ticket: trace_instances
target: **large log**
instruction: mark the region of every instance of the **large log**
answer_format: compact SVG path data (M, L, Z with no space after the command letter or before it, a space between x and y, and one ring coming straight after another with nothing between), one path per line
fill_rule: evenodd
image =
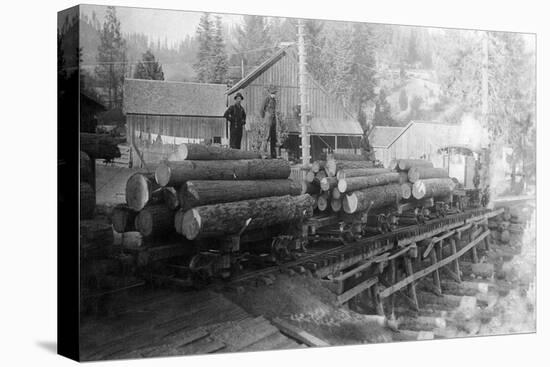
M290 175L290 162L280 159L253 159L251 160L229 160L195 161L165 162L158 167L155 172L156 182L162 186L171 186L176 187L190 180L250 180L287 179Z
M182 207L185 210L204 205L230 202L267 197L283 196L288 195L296 196L301 194L302 189L302 185L290 179L279 179L275 180L261 180L229 181L205 180L189 181L179 189L179 196Z
M406 200L410 199L412 195L412 185L409 183L402 183L401 186L402 198Z
M315 172L311 171L313 170L308 170L310 171L307 171L304 178L307 183L312 183L315 179Z
M330 197L328 193L326 192L324 192L318 196L317 199L317 209L320 211L324 211L329 207L330 203Z
M391 172L391 170L384 168L376 168L367 168L347 169L343 169L337 172L336 176L338 180L354 177L368 176Z
M338 181L336 177L326 177L320 180L320 187L322 191L332 191L332 189L338 186Z
M342 206L342 200L338 199L331 198L330 206L333 212L338 212L341 210Z
M167 235L174 231L174 211L162 204L157 204L153 205L147 206L140 211L136 218L135 223L136 229L145 237L154 237Z
M448 178L449 176L447 170L440 168L418 167L411 167L408 172L408 180L413 183L421 179L442 178Z
M343 195L338 189L338 187L334 187L331 191L331 195L332 199L341 199Z
M313 173L316 173L322 170L324 170L326 162L324 161L316 161L312 163L311 171L313 171Z
M140 211L148 204L160 203L162 200L162 196L160 192L158 192L159 186L156 182L152 173L136 173L128 178L125 190L126 202L130 208L136 211Z
M121 233L136 231L135 224L135 219L139 212L131 209L128 205L124 204L118 204L113 210L111 216L111 221L113 225L113 228L116 232Z
M89 183L81 182L80 185L80 219L90 219L94 216L96 200L95 192L93 188Z
M338 190L342 193L365 189L369 187L385 185L399 182L399 174L396 172L391 172L389 173L384 173L376 175L355 177L338 180Z
M369 161L345 161L327 160L325 167L326 175L331 177L336 175L337 172L344 169L348 169L373 168L375 162Z
M80 133L80 150L85 152L93 159L102 159L111 160L120 157L121 155L118 145L124 142L126 138L117 138L104 134Z
M346 213L350 214L367 210L368 209L374 209L394 204L396 204L401 197L401 186L398 184L389 184L391 185L376 186L365 189L352 192L344 196L343 203L343 208Z
M221 146L185 143L187 144L181 144L177 146L177 150L171 154L168 160L172 161L193 160L232 160L255 159L261 158L261 153L254 151L249 151L237 149L226 148Z
M423 167L432 168L433 166L432 162L426 160L420 159L399 159L398 162L398 169L402 171L407 171L413 167Z
M416 181L413 185L412 190L413 197L416 199L421 199L435 197L449 196L452 192L454 188L454 182L449 178L436 178L432 179L425 179Z
M313 213L313 204L314 200L309 194L294 196L272 197L196 207L187 211L183 216L181 228L186 238L191 240L201 237L211 237L235 234L242 230L245 226L247 221L251 219L246 229L250 230L267 227L282 223L295 222L311 217Z

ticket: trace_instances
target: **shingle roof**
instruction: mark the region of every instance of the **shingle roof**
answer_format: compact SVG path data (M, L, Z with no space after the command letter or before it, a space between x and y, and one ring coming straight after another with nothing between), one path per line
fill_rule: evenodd
M386 147L390 145L400 134L404 129L404 127L382 126L375 126L369 134L369 141L372 146L377 147Z
M320 118L314 117L309 122L310 126L309 133L315 135L339 135L343 136L358 135L362 135L363 133L361 126L357 121L348 119L349 120L341 119L343 120ZM289 132L294 133L299 133L301 130L299 125L300 121L296 119L287 120L289 125L288 128Z
M223 116L226 106L226 97L225 93L227 89L226 85L220 84L177 82L130 79L125 79L124 86L124 91L123 108L125 113L164 115L197 116Z

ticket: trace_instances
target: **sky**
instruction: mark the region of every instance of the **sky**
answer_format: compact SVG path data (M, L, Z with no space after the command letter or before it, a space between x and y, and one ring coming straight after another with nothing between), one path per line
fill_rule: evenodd
M169 44L175 43L185 39L187 35L191 36L195 34L202 13L189 11L144 8L120 7L116 6L116 12L121 24L121 31L124 33L143 33L154 39L167 39ZM102 5L81 5L81 12L91 18L94 11L100 23L103 23L107 7ZM242 15L237 15L219 14L222 18L223 23L231 26L242 22Z

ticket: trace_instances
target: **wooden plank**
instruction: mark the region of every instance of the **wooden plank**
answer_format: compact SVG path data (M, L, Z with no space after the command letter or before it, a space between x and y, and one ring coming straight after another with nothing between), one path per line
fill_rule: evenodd
M329 343L299 328L294 326L287 322L279 318L275 318L270 321L283 333L301 342L302 343L311 347L323 347L330 346Z
M381 297L386 297L390 295L394 292L427 275L439 268L444 266L463 255L473 247L483 240L484 238L490 234L490 231L485 231L481 236L477 238L454 254L440 261L436 264L430 266L407 277L390 287L383 290L380 294Z
M337 299L338 304L342 304L348 301L352 298L356 296L360 293L368 289L378 282L378 278L376 276L368 279L347 291L338 296Z
M440 233L452 230L465 224L458 222L456 223L451 223L446 225L418 235L398 240L397 245L401 247L415 242L419 242L428 238L434 237Z

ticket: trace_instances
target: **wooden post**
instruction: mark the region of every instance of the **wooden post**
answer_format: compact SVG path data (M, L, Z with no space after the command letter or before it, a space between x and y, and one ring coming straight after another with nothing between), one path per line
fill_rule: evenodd
M396 283L397 281L397 274L396 259L391 259L390 262L390 284L392 285ZM391 310L391 314L395 313L394 312L395 302L395 295L394 293L390 296Z
M442 294L441 289L440 277L438 268L433 273L433 281L435 289L436 294L439 296ZM438 260L435 247L434 249L433 247L430 253L431 262L432 266L438 262ZM441 247L442 245L442 241L435 246Z
M456 274L457 279L456 279L459 283L461 282L460 267L459 262L459 258L456 258L453 262L453 269ZM454 255L457 253L456 244L456 240L454 237L450 239L452 255Z
M479 261L476 246L474 246L471 251L472 261L474 263L478 263ZM472 242L474 240L473 235L476 231L474 230L478 227L477 226L476 224L470 231L468 236L469 240L468 242Z
M408 287L409 296L411 297L414 303L417 310L419 309L419 306L416 291L416 287L415 282L411 282L407 287ZM414 274L411 258L407 255L404 256L405 267L407 275L408 276L410 276Z
M308 108L307 99L306 76L307 76L306 67L306 56L304 36L304 25L302 19L298 19L298 51L299 73L298 77L299 83L300 107L300 119L301 137L302 159L302 165L304 169L308 168L310 164L310 147L308 129L307 114Z
M378 283L376 283L370 289L371 293L371 297L375 306L377 314L383 316L385 316L383 305L379 295L379 288Z

